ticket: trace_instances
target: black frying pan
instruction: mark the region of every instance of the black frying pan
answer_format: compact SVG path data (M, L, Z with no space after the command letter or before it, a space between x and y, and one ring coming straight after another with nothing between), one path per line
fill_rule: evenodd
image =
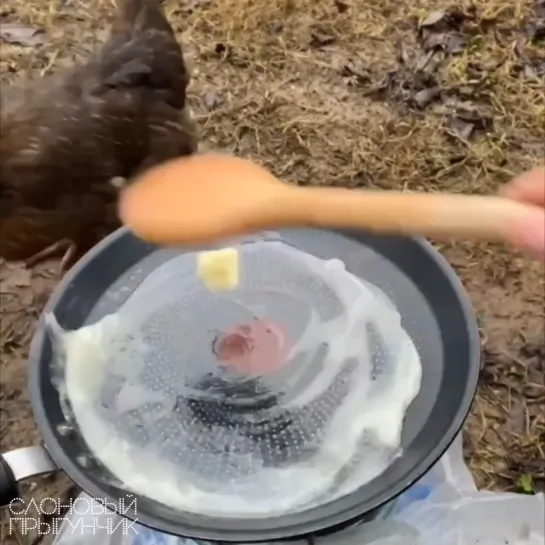
M445 260L425 241L406 238L384 237L352 232L293 230L279 233L290 243L322 258L341 258L349 271L379 286L394 300L403 318L403 325L413 339L422 358L423 379L420 393L410 408L405 421L402 445L405 452L382 475L348 496L298 514L252 520L200 516L182 512L143 497L132 498L126 491L104 482L115 480L104 468L82 463L82 445L76 430L67 430L57 391L51 383L50 370L52 347L41 318L38 324L29 355L29 389L34 415L48 454L39 446L5 454L0 467L0 498L4 506L17 496L17 481L38 474L61 469L87 493L142 524L170 534L227 542L249 542L278 540L309 535L359 520L394 499L429 470L447 449L463 425L476 391L479 370L480 346L477 325L471 306L460 282ZM46 311L54 312L60 325L68 329L76 329L117 309L124 301L119 300L113 305L97 304L107 289L122 278L130 280L134 268L151 270L178 253L150 246L133 237L127 229L120 229L96 246L67 274L47 305Z

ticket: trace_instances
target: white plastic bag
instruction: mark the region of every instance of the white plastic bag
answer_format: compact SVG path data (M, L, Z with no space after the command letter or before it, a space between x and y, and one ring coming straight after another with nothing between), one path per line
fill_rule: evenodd
M463 459L460 437L436 466L422 479L396 501L387 519L355 526L315 541L317 545L408 545L515 545L543 545L545 541L545 496L541 494L532 496L504 493L479 492ZM64 521L53 545L211 545L206 542L169 536L132 523L113 513L108 513L85 494L79 496L89 513L77 515L73 513ZM305 540L295 540L284 545L309 545Z
M444 477L437 482L425 499L414 501L404 506L399 506L394 515L396 521L405 522L418 531L419 537L416 543L420 545L484 545L543 545L545 541L545 498L543 494L533 496L509 493L499 493L478 491L463 460L461 439L458 439L451 448L440 464L444 472Z

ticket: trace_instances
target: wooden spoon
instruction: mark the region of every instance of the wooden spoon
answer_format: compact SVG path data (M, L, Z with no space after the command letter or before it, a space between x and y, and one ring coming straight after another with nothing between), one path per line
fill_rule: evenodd
M167 162L148 171L122 191L119 212L122 220L138 237L149 242L165 245L176 245L206 243L262 230L291 227L354 228L383 233L490 240L506 239L514 222L529 212L527 206L501 197L444 194L406 193L393 191L357 190L323 187L301 187L280 181L261 166L246 160L226 155L198 155Z

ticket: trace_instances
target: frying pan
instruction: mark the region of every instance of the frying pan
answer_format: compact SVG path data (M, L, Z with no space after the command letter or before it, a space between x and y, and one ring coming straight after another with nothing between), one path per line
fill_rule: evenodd
M476 320L467 296L458 278L443 258L428 242L418 239L379 236L350 231L305 230L279 231L283 239L305 251L325 259L338 258L343 260L348 271L375 284L390 296L402 317L403 326L415 343L422 361L423 375L420 393L410 407L405 418L402 441L403 454L381 475L351 494L299 513L267 518L222 518L183 512L142 496L135 496L114 485L115 479L104 467L94 464L86 457L77 431L67 425L57 391L51 381L52 342L46 329L43 314L38 323L29 354L29 392L35 419L45 445L16 450L0 456L0 505L7 505L18 496L18 481L38 475L62 470L87 493L122 515L151 528L170 534L214 541L243 543L282 540L311 535L356 522L390 502L420 478L435 464L450 445L463 425L476 391L480 362L480 345ZM123 228L116 231L85 255L65 277L47 304L45 312L53 312L62 327L71 330L96 321L120 307L124 301L119 299L104 303L104 293L122 279L129 281L137 270L145 276L156 267L185 251L163 249L144 243Z

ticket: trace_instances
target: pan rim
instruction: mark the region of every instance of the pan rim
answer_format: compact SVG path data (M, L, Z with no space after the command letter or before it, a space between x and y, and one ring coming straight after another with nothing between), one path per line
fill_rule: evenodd
M393 484L390 489L378 492L361 500L361 488L346 496L303 512L279 517L252 519L209 517L192 514L177 524L165 519L139 512L132 508L119 513L145 527L172 535L228 543L251 543L293 539L340 526L345 526L382 507L396 498L426 474L448 449L461 430L469 412L476 393L480 368L480 342L477 321L469 298L461 281L444 257L426 239L406 237L428 255L441 271L456 297L467 328L469 355L468 380L456 414L440 441L407 475L405 480ZM55 309L66 289L90 261L114 242L131 235L129 229L122 227L112 233L89 251L67 274L55 289L38 321L29 352L29 376L28 381L30 400L36 424L46 449L57 467L62 471L90 496L111 507L119 504L119 498L105 492L100 485L86 475L85 471L67 454L57 438L54 425L47 416L41 382L41 348L46 339L43 315ZM332 231L352 238L357 231ZM126 497L138 497L127 492Z

